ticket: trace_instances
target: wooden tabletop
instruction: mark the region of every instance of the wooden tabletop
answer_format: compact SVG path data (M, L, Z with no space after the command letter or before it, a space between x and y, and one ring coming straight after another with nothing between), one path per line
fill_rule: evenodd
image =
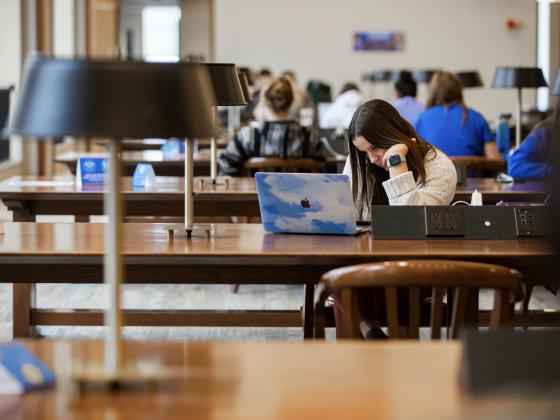
M172 256L247 257L288 259L305 257L308 262L336 257L433 258L446 258L493 257L506 256L512 259L546 255L550 254L545 242L537 239L505 240L488 241L455 239L405 240L376 240L367 233L351 236L291 234L273 234L265 232L260 224L217 224L215 237L208 239L203 236L196 237L191 241L181 236L169 241L162 224L136 223L124 225L123 251L126 256L135 257L163 258ZM26 223L4 222L4 233L0 238L0 258L7 256L101 256L104 251L104 224L92 223Z
M151 139L128 139L122 141L122 149L126 151L160 150L163 145L167 143L168 139L158 139L155 138ZM196 146L200 149L210 147L210 139L196 139ZM219 147L225 147L227 144L227 138L223 137L219 137L217 142ZM110 142L106 140L100 140L95 142L95 144L106 148Z
M14 214L14 221L33 221L36 214L70 214L81 217L80 221L87 221L87 216L103 214L103 186L94 186L78 189L73 177L25 177L15 176L0 183L0 199ZM201 183L199 178L195 178L195 216L216 217L224 217L239 216L256 217L260 215L254 178L230 178L228 184L213 185L208 181ZM151 189L133 188L131 177L124 177L123 182L123 198L127 204L124 213L128 216L171 216L182 217L184 213L184 179L177 177L157 177L157 184ZM545 184L539 181L505 184L497 183L493 178L470 178L466 186L457 186L455 200L470 201L470 196L475 189L482 192L484 204L494 204L499 201L532 202L543 202L547 195Z
M138 163L151 163L157 176L184 176L184 161L185 159L183 155L165 154L159 150L155 150L133 151L130 150L122 152L122 161L125 174L129 176L133 174L135 167ZM210 168L210 157L209 150L203 149L194 156L194 176L208 176ZM100 156L100 154L70 152L58 155L55 159L55 162L66 165L71 172L75 175L77 161L80 156ZM328 172L340 172L342 169L337 166L344 164L347 159L344 157L329 157L326 159Z
M462 344L440 342L428 343L400 342L375 343L353 342L321 343L299 343L125 342L125 360L131 363L160 362L172 376L154 388L112 393L101 390L78 393L70 378L76 365L86 362L101 362L103 348L101 342L55 342L43 340L23 343L54 370L58 381L56 387L19 396L3 396L0 400L2 418L57 419L106 418L127 419L150 418L181 419L185 418L212 419L370 419L532 418L535 411L555 418L560 402L546 399L528 400L500 397L476 399L462 392L458 379Z

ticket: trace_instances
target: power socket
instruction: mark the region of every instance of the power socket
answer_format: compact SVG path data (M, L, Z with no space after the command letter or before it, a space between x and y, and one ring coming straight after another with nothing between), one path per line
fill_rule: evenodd
M465 229L464 212L459 208L448 206L425 206L425 216L426 236L431 237L437 236L452 237L464 237Z
M515 216L516 220L517 236L520 237L542 236L547 233L543 227L547 224L542 222L543 216L541 213L541 217L537 217L537 212L535 208L525 207L515 208Z

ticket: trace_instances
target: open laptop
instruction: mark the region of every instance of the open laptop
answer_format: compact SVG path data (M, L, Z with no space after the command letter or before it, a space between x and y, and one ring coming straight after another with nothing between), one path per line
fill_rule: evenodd
M329 234L352 235L368 230L369 226L357 226L349 178L348 175L326 174L288 173L257 173L255 176L261 217L266 232Z

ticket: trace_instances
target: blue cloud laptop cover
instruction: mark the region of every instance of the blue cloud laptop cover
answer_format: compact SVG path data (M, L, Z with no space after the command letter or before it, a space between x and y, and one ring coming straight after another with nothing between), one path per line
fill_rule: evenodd
M336 174L274 173L257 173L255 176L261 216L265 231L270 232L299 233L334 234L353 234L357 232L354 208L348 176Z

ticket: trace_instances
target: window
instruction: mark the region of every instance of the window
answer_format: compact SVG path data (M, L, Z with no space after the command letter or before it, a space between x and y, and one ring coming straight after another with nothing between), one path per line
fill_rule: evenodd
M143 57L145 61L154 62L178 62L180 59L180 28L181 10L179 6L148 6L143 8L142 13L142 33Z

